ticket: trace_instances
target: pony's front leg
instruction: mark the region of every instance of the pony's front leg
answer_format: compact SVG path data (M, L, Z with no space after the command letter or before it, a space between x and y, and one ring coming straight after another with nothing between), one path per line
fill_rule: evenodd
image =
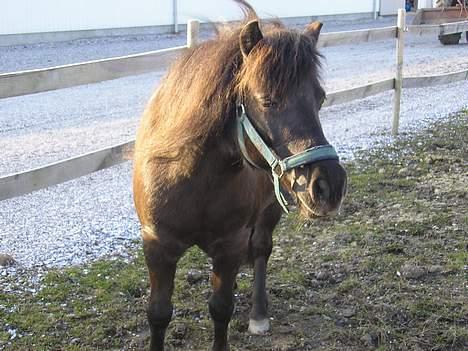
M150 293L147 310L147 316L150 328L151 337L150 346L150 351L164 351L164 342L166 330L173 314L173 306L171 300L174 288L174 279L177 262L182 254L162 245L156 237L143 232L143 241L145 258L149 273L150 283Z
M251 237L249 245L249 254L254 266L254 278L252 300L252 309L250 314L249 327L249 333L260 335L269 331L270 327L270 323L268 317L268 299L266 289L266 281L267 263L272 250L272 233L280 218L282 211L279 205L276 202L268 207L262 215Z
M213 351L229 351L228 338L228 326L232 316L234 305L233 291L236 277L239 267L239 263L236 259L232 260L226 257L216 258L213 261L213 270L211 280L213 292L209 300L209 311L214 323L214 334Z
M266 274L267 258L264 256L260 256L255 259L254 266L254 280L252 300L252 309L250 314L249 327L249 333L260 335L269 331L270 327L267 310L268 306L268 300L266 292Z

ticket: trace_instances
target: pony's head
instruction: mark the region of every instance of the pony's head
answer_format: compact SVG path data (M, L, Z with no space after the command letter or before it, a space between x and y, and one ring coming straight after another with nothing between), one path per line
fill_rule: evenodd
M320 56L316 47L322 24L318 22L310 23L303 32L288 30L279 24L271 25L262 32L258 20L252 20L244 25L239 35L239 44L242 55L242 63L237 77L239 102L245 110L245 114L262 140L279 160L329 144L324 135L319 118L319 111L325 98L325 92L319 80ZM325 153L324 157L315 157L306 153L302 164L280 172L280 180L283 188L296 198L299 209L304 216L311 217L330 215L338 212L346 192L347 184L346 172L339 162L333 149L329 146L322 149L331 149L331 153ZM252 140L246 136L244 156L263 169L272 168L271 162L266 162L266 158Z

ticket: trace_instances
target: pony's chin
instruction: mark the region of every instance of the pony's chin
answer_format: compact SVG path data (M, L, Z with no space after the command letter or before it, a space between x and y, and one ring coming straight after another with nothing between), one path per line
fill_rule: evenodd
M322 218L325 217L331 217L335 216L338 212L338 209L334 210L325 210L319 209L308 201L304 200L300 194L296 195L300 215L308 219Z
M309 204L306 200L304 200L300 194L297 194L297 202L299 210L300 215L308 219L312 219L321 217L325 217L326 215L318 211L314 210L314 206Z

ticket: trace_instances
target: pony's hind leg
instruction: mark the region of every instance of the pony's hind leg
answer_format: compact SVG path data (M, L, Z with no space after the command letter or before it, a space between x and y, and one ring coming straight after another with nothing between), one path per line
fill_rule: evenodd
M266 209L256 226L250 240L249 253L250 257L253 262L254 270L254 279L252 299L252 309L250 314L249 327L249 332L253 334L263 334L270 330L270 325L268 315L268 300L266 290L266 277L267 263L272 250L272 233L281 216L281 208L276 202Z
M183 253L178 250L172 250L167 246L163 246L153 232L150 236L143 228L142 235L145 258L149 273L150 283L150 294L147 309L147 316L150 328L151 339L150 346L151 351L164 351L164 342L166 330L172 317L173 307L171 300L174 288L174 279L177 262Z
M229 351L228 338L228 326L232 316L234 305L233 291L236 277L239 267L239 262L224 257L222 258L215 258L213 261L213 270L211 280L213 292L209 300L209 311L214 323L214 334L213 351Z

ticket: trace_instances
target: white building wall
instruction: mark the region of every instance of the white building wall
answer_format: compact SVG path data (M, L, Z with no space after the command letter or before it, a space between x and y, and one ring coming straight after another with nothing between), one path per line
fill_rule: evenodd
M384 16L393 14L397 13L399 8L405 8L405 0L384 0L386 1L381 1L380 8L380 14Z
M101 29L138 27L173 24L173 0L0 0L0 34L16 34ZM261 17L294 17L362 13L369 13L373 11L374 0L249 0ZM235 3L229 0L178 0L179 23L185 23L190 18L196 18L207 21L231 20L240 18L241 13Z
M0 34L13 34L80 30L146 26L172 23L172 0L0 0Z
M256 10L261 17L300 17L330 15L362 13L372 13L374 0L250 0L249 2ZM213 21L238 19L241 15L238 7L234 2L227 0L206 0L202 1L192 0L179 0L179 10L180 22L185 23L188 18L199 18Z

